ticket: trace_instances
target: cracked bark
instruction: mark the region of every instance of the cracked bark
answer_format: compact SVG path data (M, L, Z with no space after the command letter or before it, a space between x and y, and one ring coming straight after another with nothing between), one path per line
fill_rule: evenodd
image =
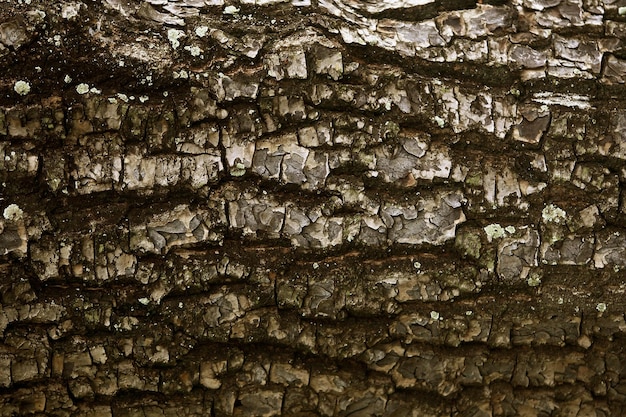
M0 416L29 415L79 416L314 415L394 416L623 415L626 401L624 375L624 269L626 265L626 112L624 99L626 22L622 0L462 1L216 0L80 1L20 0L0 3L0 62L5 70L0 81L0 336Z

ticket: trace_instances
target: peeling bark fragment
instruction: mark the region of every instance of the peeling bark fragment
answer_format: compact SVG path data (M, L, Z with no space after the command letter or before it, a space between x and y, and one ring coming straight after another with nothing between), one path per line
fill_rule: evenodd
M414 137L400 138L401 145L395 149L381 148L376 153L375 168L382 174L382 178L387 182L396 182L410 174L415 179L433 180L435 178L448 178L452 167L452 162L449 155L449 150L445 147L438 144L429 146L429 137L419 134Z
M343 56L341 52L333 49L319 46L319 47L313 49L313 69L316 74L325 74L332 78L335 81L339 79L343 76L344 71Z
M626 266L626 236L618 231L605 230L597 235L597 241L595 252L593 257L596 268L603 268L609 266L613 266L618 268Z
M523 5L527 8L534 10L543 11L544 9L548 9L558 5L561 3L561 0L537 0L539 1L531 0L524 0Z
M409 23L393 22L395 31L399 40L410 45L418 50L432 46L444 46L446 43L440 34L434 21L435 20L426 20L418 23ZM392 23L392 21L388 21L388 25ZM384 24L384 21L378 24Z
M489 5L479 5L476 9L465 11L461 13L461 15L466 27L466 35L470 38L475 39L479 37L490 35L499 30L510 30L511 26L512 10L507 7L496 7Z
M562 264L565 265L584 265L590 262L594 253L595 247L595 240L593 236L578 237L578 236L569 235L562 240L549 244L545 241L541 246L541 258L543 263L554 265Z
M294 49L292 50L282 50L277 54L268 55L265 59L265 66L267 67L268 75L279 81L285 78L288 79L306 79L308 75L305 54L302 49Z
M13 221L0 220L0 253L3 255L13 252L20 257L26 255L28 250L28 238L23 220Z
M461 207L462 196L458 194L438 195L432 200L424 200L415 205L403 205L387 204L382 207L380 215L388 230L389 239L394 242L406 244L419 244L426 243L438 245L455 236L456 225L465 221L465 216Z
M222 233L211 229L225 225L223 203L214 202L209 205L212 211L203 208L192 210L186 205L179 205L168 211L151 214L147 221L143 221L139 212L135 213L136 217L132 216L130 222L130 244L131 250L156 253L166 253L173 247L194 243L208 241L219 241Z
M554 45L556 57L565 59L573 63L578 70L585 71L590 71L594 74L599 74L601 67L602 53L599 49L596 41L583 41L576 39L555 36ZM554 66L554 64L549 64Z
M540 52L535 50L530 47L523 45L514 45L510 51L509 60L521 67L532 69L540 68L545 66L547 61L547 54L544 52Z
M525 280L530 272L531 268L537 266L537 255L539 244L539 236L536 231L527 227L520 230L518 237L505 238L498 244L497 269L498 274L504 281L512 281Z
M257 392L244 392L240 393L238 398L241 405L234 408L234 415L236 416L253 415L267 417L281 415L283 396L284 395L282 391L274 391L265 390Z
M280 232L283 227L283 223L285 216L285 207L279 205L273 201L263 200L255 198L249 198L247 199L241 199L228 203L229 217L230 227L237 229L242 229L244 234L254 234L258 231L267 232L275 236Z
M1 23L0 26L0 42L6 46L18 50L27 43L33 35L28 29L24 20L20 18L15 18Z
M117 186L121 180L122 174L122 164L124 148L120 136L105 135L100 137L92 137L80 141L82 146L75 154L72 162L76 169L70 173L70 180L75 190L80 194L88 194L106 190L110 190Z
M612 83L617 83L622 84L626 82L626 61L619 59L610 54L607 60L606 65L603 71L603 77L607 82Z
M522 107L518 107L518 114L522 115L521 122L513 129L513 138L516 140L532 144L538 144L541 140L544 134L548 129L550 122L550 111L545 107L540 108L529 106Z

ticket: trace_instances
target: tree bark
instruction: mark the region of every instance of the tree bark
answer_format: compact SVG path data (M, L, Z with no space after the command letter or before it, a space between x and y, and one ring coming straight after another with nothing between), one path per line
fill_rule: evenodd
M621 416L626 406L625 351L626 183L626 4L621 0L464 1L402 0L384 2L347 0L109 0L93 1L16 0L0 4L0 210L0 416L436 416Z

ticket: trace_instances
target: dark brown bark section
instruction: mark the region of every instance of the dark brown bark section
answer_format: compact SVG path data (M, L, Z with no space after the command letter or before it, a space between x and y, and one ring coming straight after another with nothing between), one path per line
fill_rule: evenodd
M404 8L385 8L376 3L327 1L257 6L206 1L62 3L34 0L0 7L0 172L2 217L0 221L0 415L108 416L285 415L417 416L622 415L625 402L624 313L626 134L624 39L626 24L619 1L405 2Z

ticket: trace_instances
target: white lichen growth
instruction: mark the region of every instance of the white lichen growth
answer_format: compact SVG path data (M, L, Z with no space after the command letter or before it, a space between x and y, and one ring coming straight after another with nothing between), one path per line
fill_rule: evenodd
M223 13L229 15L233 15L239 13L240 9L235 6L229 5L231 6L226 6L223 11Z
M430 314L431 319L436 321L441 319L440 313L436 311L431 311Z
M122 93L117 93L117 98L118 98L126 103L130 102L129 101L129 99L127 95Z
M65 83L68 84L72 82L72 78L69 75L65 75L64 80Z
M505 227L504 229L507 233L511 234L515 233L516 229L514 226L508 225L510 226Z
M147 96L140 96L139 99L140 102L143 103L149 100L149 97Z
M23 96L27 95L31 90L31 86L29 85L31 84L26 81L20 80L14 84L14 91L19 94Z
M84 83L81 83L76 86L76 91L77 93L82 95L88 93L90 90L90 88L88 84Z
M619 7L618 10L618 14L621 16L625 16L626 14L626 7Z
M542 219L546 222L560 223L566 219L567 214L564 210L557 206L553 204L549 204L543 209L542 214Z
M172 46L173 49L177 49L180 44L179 39L185 36L185 34L183 31L175 29L169 29L167 32L167 36L169 41Z
M200 55L202 52L202 50L197 46L185 46L185 50L189 51L191 55L195 57L200 56Z
M21 219L23 215L23 210L16 204L11 204L5 208L3 212L3 216L6 220L17 221Z
M189 75L187 71L183 69L182 69L178 72L174 71L173 74L173 78L175 79L182 78L180 79L185 79L189 78Z
M422 265L421 264L420 262L416 261L413 264L414 268L419 271L420 270Z
M601 302L596 305L596 310L601 313L606 311L607 309L607 304L602 302Z
M89 91L93 94L101 94L102 91L101 90L96 88L97 87L92 87Z
M81 5L81 3L76 3L78 4L66 4L62 7L61 16L65 19L69 20L77 16L78 16Z
M138 300L141 304L146 305L148 305L150 303L150 299L146 297L142 297L144 298L139 298Z
M434 116L433 119L434 122L441 128L443 128L445 125L445 120L442 118L438 116Z
M209 29L208 26L200 26L195 29L195 34L199 37L203 37L207 34Z

